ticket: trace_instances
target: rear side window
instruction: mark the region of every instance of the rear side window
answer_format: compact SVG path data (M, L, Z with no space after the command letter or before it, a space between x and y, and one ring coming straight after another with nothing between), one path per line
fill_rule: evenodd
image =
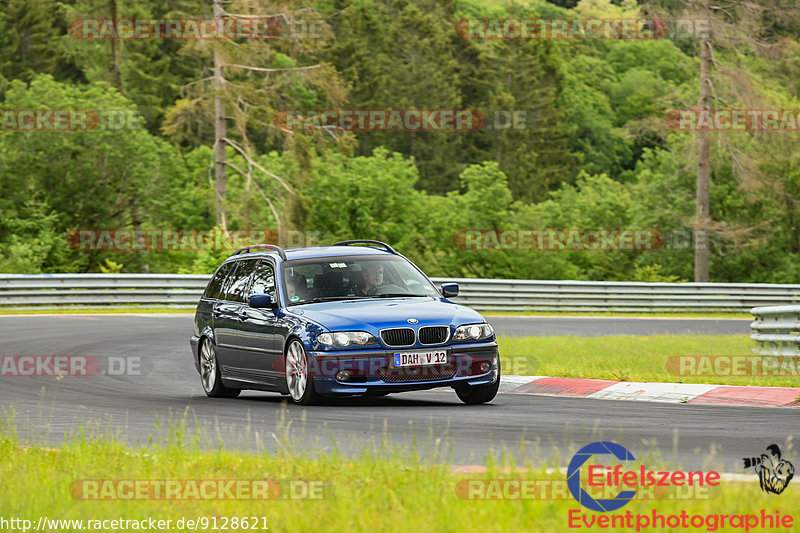
M266 261L262 261L255 270L252 287L249 294L268 294L275 297L275 281L274 268L270 262Z
M226 295L226 300L237 302L245 302L245 294L248 290L250 278L257 263L256 259L246 259L244 260L236 261L237 266L230 277L231 281L226 287L225 291Z
M231 270L233 263L227 263L220 267L209 283L204 294L204 298L217 299L223 298L225 294L221 294L223 285L227 277Z

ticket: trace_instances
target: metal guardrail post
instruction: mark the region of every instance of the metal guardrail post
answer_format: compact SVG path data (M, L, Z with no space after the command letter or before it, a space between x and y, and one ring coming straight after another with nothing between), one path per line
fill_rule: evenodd
M800 355L800 305L793 305L789 306L770 306L753 308L751 312L756 319L751 325L751 329L755 332L750 336L757 344L753 351L763 355Z

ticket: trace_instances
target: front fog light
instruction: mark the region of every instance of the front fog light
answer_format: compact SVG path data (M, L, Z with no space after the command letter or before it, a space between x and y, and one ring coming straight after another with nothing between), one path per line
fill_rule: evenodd
M483 373L487 373L491 369L491 365L489 362L485 361L480 363L479 368L480 372Z
M347 370L341 370L336 373L335 378L338 381L348 381L352 375L351 371Z

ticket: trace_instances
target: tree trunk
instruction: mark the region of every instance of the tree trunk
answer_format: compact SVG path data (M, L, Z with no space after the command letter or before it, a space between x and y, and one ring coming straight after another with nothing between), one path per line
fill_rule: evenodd
M695 282L709 282L709 265L710 255L708 233L710 218L710 203L709 199L710 185L710 131L701 129L697 134L697 157L696 202L696 214L694 226L694 241L695 257L694 278ZM700 112L711 112L711 102L712 37L709 31L704 34L700 42L701 48L700 84L699 104ZM710 21L709 0L706 0L706 13Z
M222 92L224 84L224 79L222 73L222 63L218 49L218 43L215 43L214 56L214 78L215 98L214 102L215 116L215 172L216 210L216 225L227 233L226 211L225 206L227 181L226 174L226 160L225 151L226 123L222 98ZM214 17L217 21L222 18L224 11L220 0L214 0L213 9Z
M121 40L118 44L116 39L110 39L111 52L112 56L112 85L121 92L123 91L121 77L121 73L119 55L119 47L121 47ZM111 17L115 22L119 20L118 6L116 0L109 0L109 8L111 12Z

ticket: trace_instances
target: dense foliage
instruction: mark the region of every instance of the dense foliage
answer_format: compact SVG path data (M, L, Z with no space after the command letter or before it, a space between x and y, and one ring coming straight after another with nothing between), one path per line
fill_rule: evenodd
M631 0L532 1L428 0L309 0L283 9L312 8L326 21L326 38L305 42L279 40L239 47L227 42L229 61L277 70L321 64L303 79L294 72L231 72L231 80L229 134L249 155L228 147L228 229L278 229L277 213L294 242L325 243L342 237L387 240L432 275L553 279L640 280L691 280L694 272L691 245L675 246L672 237L688 235L694 214L695 140L693 133L669 130L667 111L696 107L700 56L695 39L572 41L464 39L455 32L458 19L494 17L631 17L651 8L680 17L669 1L637 5ZM77 251L68 246L70 234L81 228L208 229L215 227L212 88L208 86L214 42L163 40L80 40L69 34L69 22L79 18L210 18L212 1L8 0L0 12L0 107L4 109L93 109L126 117L125 126L68 132L0 130L0 272L81 272L113 269L134 272L209 271L226 251ZM711 280L800 283L800 132L713 133L711 210L713 220ZM800 31L779 19L759 29L771 41L768 55L748 41L724 43L715 50L717 107L800 110ZM489 128L465 132L290 132L275 126L274 115L283 109L476 109L486 113ZM461 250L455 237L462 230L652 228L667 236L667 247L657 251L573 251ZM280 7L272 2L239 0L225 8L267 15ZM496 119L511 111L525 111L525 128L497 128ZM289 194L278 181L247 171L255 164L287 181L295 193Z

